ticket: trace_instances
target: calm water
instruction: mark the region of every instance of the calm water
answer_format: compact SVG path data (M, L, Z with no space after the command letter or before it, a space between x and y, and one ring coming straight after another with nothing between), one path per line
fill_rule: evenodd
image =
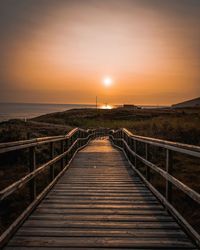
M11 119L23 119L32 118L41 115L54 112L58 112L67 110L75 108L92 108L96 107L94 105L68 104L36 104L8 103L0 103L0 122L5 121Z

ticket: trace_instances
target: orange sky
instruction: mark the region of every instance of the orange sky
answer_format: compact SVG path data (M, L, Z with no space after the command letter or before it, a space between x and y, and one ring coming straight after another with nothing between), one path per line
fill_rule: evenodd
M2 59L0 63L0 70L1 102L33 102L56 103L93 103L97 94L101 103L107 102L111 104L131 103L140 104L169 104L195 97L200 95L200 51L199 47L200 39L200 19L199 15L200 7L200 0L170 0L166 1L150 0L70 0L66 1L56 0L41 1L37 0L29 0L12 1L2 0L0 4L0 25L1 37L0 54ZM107 89L102 83L102 78L107 75L113 78L113 85Z

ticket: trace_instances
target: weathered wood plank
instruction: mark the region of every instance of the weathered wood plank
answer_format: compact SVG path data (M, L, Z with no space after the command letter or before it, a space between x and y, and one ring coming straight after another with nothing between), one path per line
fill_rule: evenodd
M63 247L67 246L74 247L117 247L145 247L156 248L160 247L165 248L177 247L182 249L186 249L193 246L188 240L181 239L181 240L174 238L169 239L153 238L149 239L145 238L140 239L140 238L135 239L133 238L103 237L53 237L55 238L49 237L36 237L32 236L30 237L26 236L26 237L15 236L15 238L10 241L10 246L20 246L23 241L24 246L31 247L43 247L47 246L52 247Z
M46 204L42 203L38 206L40 207L57 208L98 208L103 209L107 208L112 209L147 209L152 209L159 210L163 207L160 205L150 205L152 204L146 205L148 204L140 205L126 205L120 204L122 205L108 204Z
M55 236L66 237L75 236L73 237L81 236L88 237L86 236L96 237L94 236L105 237L109 237L113 236L114 237L118 236L122 237L147 238L163 238L170 237L174 238L181 237L185 239L186 239L185 234L180 230L166 230L162 229L158 230L157 229L153 230L144 229L140 230L130 229L125 230L123 229L111 229L113 230L107 229L99 229L77 228L45 228L35 228L27 227L19 230L18 231L16 235L21 236L50 236L54 237Z
M97 198L93 199L82 198L76 199L76 197L74 197L70 199L63 198L65 199L54 198L46 199L44 200L44 204L53 203L64 204L68 203L67 204L75 203L76 204L82 203L81 204L85 203L89 203L108 204L118 204L120 205L121 203L126 204L136 204L138 205L146 203L149 204L159 204L158 201L150 199L149 200L145 199L146 200L136 199L132 200L128 199L95 199Z
M79 195L73 196L64 195L66 196L59 196L55 195L51 194L53 195L49 195L44 199L47 200L53 199L66 200L85 200L121 200L119 201L128 200L138 200L149 201L149 200L153 201L157 201L157 199L156 198L151 196L152 195L146 196L142 196L142 197L138 195L132 196L133 197L127 196L120 196L122 197L114 196L81 196L82 195L78 196Z
M27 247L29 248L25 247L19 247L13 246L15 247L7 247L4 249L8 250L36 250L34 249L43 250L58 250L58 248L56 247L35 247ZM112 250L110 249L119 250L130 250L130 248L120 248L116 247L112 248L98 247L92 247L92 250ZM79 248L73 247L59 247L59 250L80 250L80 247ZM154 248L135 248L134 246L134 250L155 250L155 246ZM156 249L174 250L181 249L179 248L162 248L160 247ZM189 250L197 250L199 249L192 247L190 247L185 249ZM81 247L81 249L87 250L91 250L91 248L84 247ZM133 249L132 247L131 249Z
M144 222L154 222L158 221L161 222L165 221L169 222L174 220L173 219L171 216L156 216L144 215L140 216L136 215L97 215L84 215L80 214L76 215L58 215L57 213L56 217L54 214L41 214L37 215L34 215L30 216L30 219L33 220L51 220L56 221L65 220L75 220L79 221L80 220L85 221L83 220L92 221L111 221L134 222L140 221Z
M117 215L115 214L122 215L126 214L133 215L144 215L148 214L153 215L167 215L167 214L166 210L156 210L150 209L142 210L138 210L128 209L130 210L124 209L96 209L80 208L72 209L68 208L64 209L54 208L48 208L50 207L44 208L38 207L35 212L34 214L41 214L41 213L45 214L49 214L53 213L56 217L58 213L59 214L72 214L70 215L77 214L95 214L102 215L100 214L108 215L112 214Z
M93 221L71 221L73 220L61 221L62 220L53 221L45 220L45 218L42 220L30 220L32 219L27 220L24 224L24 226L35 227L59 227L59 228L63 227L67 228L71 227L94 228L114 228L112 229L121 228L127 229L131 228L138 229L144 228L145 229L150 228L163 229L161 228L170 229L176 229L174 228L180 229L179 225L177 223L173 222L147 222L143 221L139 222L121 222L115 221L111 222L107 221L99 221L98 223Z

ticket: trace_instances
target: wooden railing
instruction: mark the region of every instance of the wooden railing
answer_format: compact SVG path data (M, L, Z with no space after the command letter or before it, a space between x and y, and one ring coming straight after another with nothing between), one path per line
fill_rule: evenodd
M193 200L199 204L200 204L200 194L195 191L180 181L172 175L173 169L173 153L176 152L190 156L200 158L200 147L196 146L172 142L151 138L133 135L131 132L126 129L121 129L117 130L111 130L109 136L114 145L124 152L132 167L150 189L167 209L175 216L179 223L183 226L186 231L195 241L198 246L200 246L200 236L193 228L174 207L171 202L172 198L172 187L173 185L187 195ZM151 162L150 163L149 156L149 147L150 145L164 149L166 151L165 155L166 169L164 170ZM160 175L165 179L165 196L160 193L150 182L151 174L150 176L151 171L155 172ZM146 170L144 175L138 167L139 162L144 164ZM139 144L143 144L144 151L144 155L142 155L138 152Z
M28 149L29 173L20 179L16 181L7 187L0 191L0 202L8 197L13 195L16 191L20 191L24 186L29 185L31 203L24 211L0 237L0 248L4 245L11 236L24 221L33 210L46 195L53 186L64 173L77 152L88 144L91 139L100 136L109 135L110 138L114 145L124 152L132 167L145 183L161 202L176 218L180 224L184 227L187 232L196 242L199 247L200 245L200 236L172 205L171 203L172 195L172 185L173 185L189 196L193 200L200 204L200 194L196 192L180 181L172 175L173 165L173 152L176 152L199 158L200 158L200 147L150 138L134 135L126 129L112 130L107 129L87 130L77 128L70 131L66 136L59 136L47 137L15 142L3 143L0 144L0 154L9 154L9 152L18 151L25 149ZM166 151L166 171L150 162L149 155L149 145L162 148ZM36 149L42 145L49 145L49 152L50 160L47 162L36 167ZM150 182L151 176L151 170L161 175L165 180L165 196L160 193ZM36 185L36 177L48 170L49 171L51 180L41 193L37 194ZM138 167L138 162L142 162L146 167L145 176ZM139 144L144 144L144 156L139 154ZM55 164L60 162L60 172L55 175ZM55 155L55 145L60 144L60 153Z
M66 135L64 136L57 136L40 138L14 142L4 143L0 143L0 154L23 150L24 149L29 150L28 156L29 164L29 173L2 190L0 192L0 202L17 192L21 190L25 185L29 185L31 203L25 210L11 225L0 237L0 248L2 247L33 210L45 196L53 186L66 170L77 152L88 144L89 141L95 137L107 135L109 130L108 129L84 130L79 128L75 128ZM36 168L36 148L45 144L49 145L49 152L50 160ZM42 192L37 195L36 184L36 177L47 170L49 170L50 176L50 182L46 188ZM56 176L54 171L56 162L57 164L59 161L61 165L60 171ZM55 144L60 142L60 151L61 153L55 156Z

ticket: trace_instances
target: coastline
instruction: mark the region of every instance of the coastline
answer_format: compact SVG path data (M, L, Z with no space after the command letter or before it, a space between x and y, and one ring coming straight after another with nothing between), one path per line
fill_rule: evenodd
M25 120L29 119L43 115L56 112L60 112L76 108L87 108L85 107L91 108L95 108L95 105L89 104L51 104L43 103L45 104L39 103L0 103L0 122L7 121L11 119L18 119Z
M96 108L96 105L92 104L70 104L38 103L14 103L10 102L8 103L0 103L0 122L9 121L7 120L14 119L18 119L25 120L35 118L42 115L46 115L51 113L67 111L67 110L74 109ZM139 107L145 109L152 109L156 108L160 109L165 108L169 108L168 106L146 105L136 105ZM123 105L112 105L113 108L120 107ZM99 107L106 106L104 105L99 105Z

